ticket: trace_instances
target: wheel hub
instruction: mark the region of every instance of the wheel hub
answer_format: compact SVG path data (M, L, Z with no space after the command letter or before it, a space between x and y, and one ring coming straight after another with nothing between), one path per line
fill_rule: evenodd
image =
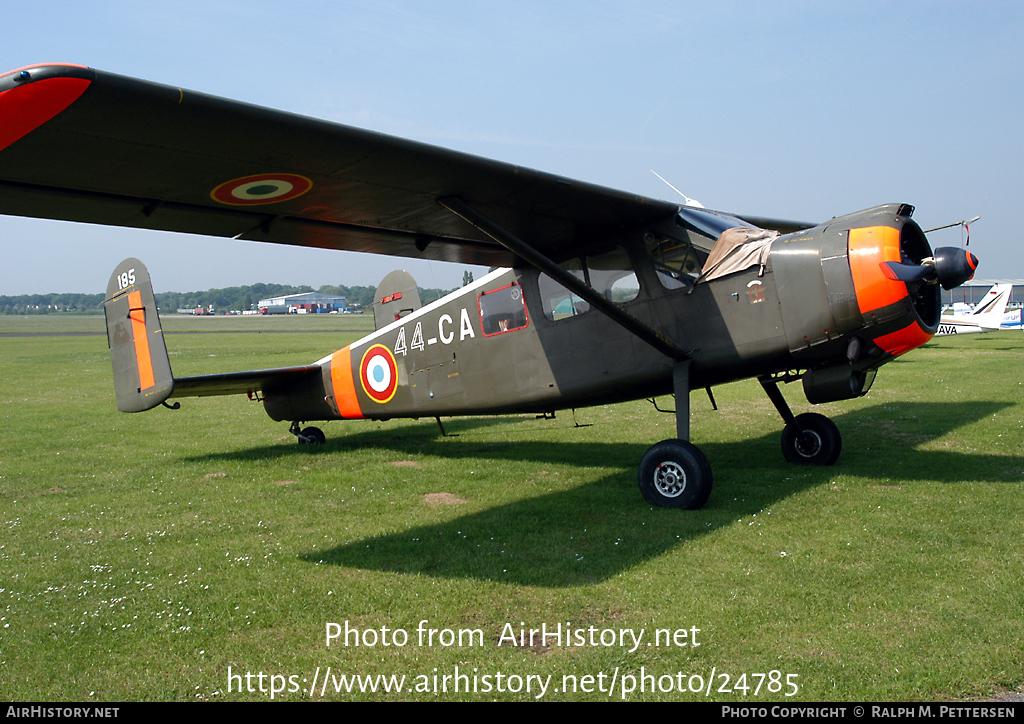
M805 430L802 434L798 436L795 442L795 450L802 456L806 458L813 458L821 449L823 444L820 435L816 432L812 430Z
M654 484L659 493L668 498L674 498L682 494L686 486L686 475L684 469L677 463L670 461L659 464L656 468L654 478Z

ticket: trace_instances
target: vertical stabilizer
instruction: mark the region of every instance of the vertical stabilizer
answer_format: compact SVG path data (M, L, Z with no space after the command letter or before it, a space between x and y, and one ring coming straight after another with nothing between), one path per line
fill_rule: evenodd
M403 270L397 270L388 274L382 281L377 289L374 300L374 308L375 328L380 329L388 324L417 310L422 306L416 283L412 275Z
M118 410L125 412L136 412L150 409L164 402L173 391L173 379L148 270L140 260L129 258L119 264L112 274L106 291L104 307Z
M971 320L976 322L983 330L990 331L998 330L1002 323L1005 310L1011 296L1013 285L996 284L989 291L983 299L976 306L971 315Z

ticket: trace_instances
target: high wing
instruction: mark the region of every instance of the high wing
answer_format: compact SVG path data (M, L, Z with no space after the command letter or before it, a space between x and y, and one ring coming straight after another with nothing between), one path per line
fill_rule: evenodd
M166 230L269 242L497 266L514 265L517 256L438 203L445 198L461 200L554 260L563 260L622 230L666 218L680 210L678 205L369 131L71 65L39 65L0 75L0 213L4 214ZM811 225L757 217L757 224L785 232Z

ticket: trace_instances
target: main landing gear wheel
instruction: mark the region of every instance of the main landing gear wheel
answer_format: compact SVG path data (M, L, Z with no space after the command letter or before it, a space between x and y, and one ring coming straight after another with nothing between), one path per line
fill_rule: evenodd
M787 461L798 464L831 465L837 461L842 449L841 435L837 427L829 418L817 413L804 413L795 418L799 428L790 424L784 428L781 441L783 454Z
M322 445L326 443L326 436L319 428L311 426L303 429L297 436L299 444Z
M697 509L703 506L710 495L713 481L711 467L703 453L689 442L677 439L670 439L657 443L646 452L640 463L638 474L640 491L646 501L656 506L689 509Z

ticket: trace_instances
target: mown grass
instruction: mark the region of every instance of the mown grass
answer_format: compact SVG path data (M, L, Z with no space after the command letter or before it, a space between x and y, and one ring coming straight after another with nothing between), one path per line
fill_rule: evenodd
M243 397L184 400L181 410L128 415L116 413L104 337L0 338L0 508L0 695L9 700L264 699L266 695L228 692L227 669L312 678L317 667L337 673L428 675L461 672L552 675L557 688L563 675L662 674L798 674L799 700L964 699L1022 685L1024 413L1020 375L1024 335L1004 333L938 340L885 367L867 397L818 409L835 418L844 436L844 453L832 469L786 465L779 450L780 420L755 381L716 388L719 412L694 393L693 436L714 466L715 489L705 509L692 512L652 509L636 491L635 466L648 446L672 435L674 420L641 402L583 410L549 421L523 417L446 420L447 439L432 420L325 424L328 444L314 453ZM309 362L357 338L358 332L252 335L174 333L209 329L210 319L165 323L175 374L189 375ZM503 625L521 624L646 630L697 627L700 647L497 646ZM325 646L325 624L345 621L362 628L404 628L411 636L406 647ZM418 647L414 631L424 618L435 628L480 628L487 636L483 647ZM528 699L535 693L331 694L328 699ZM716 677L711 700L783 700L782 693L719 693ZM698 693L636 693L630 699L707 699ZM608 693L553 693L547 699L607 699ZM784 391L797 410L809 409L794 385Z

